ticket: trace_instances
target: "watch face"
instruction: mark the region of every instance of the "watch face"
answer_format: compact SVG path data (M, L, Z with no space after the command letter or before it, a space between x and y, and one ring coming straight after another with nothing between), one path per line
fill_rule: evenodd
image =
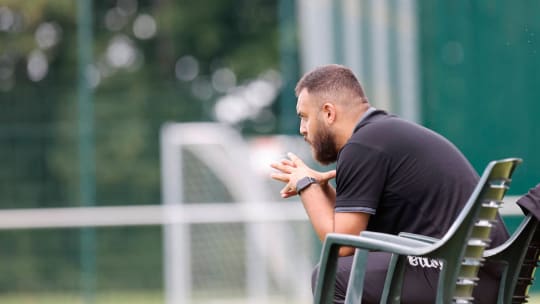
M298 186L296 187L300 189L299 190L303 189L305 187L309 184L309 180L305 179L307 178L303 178L298 181Z

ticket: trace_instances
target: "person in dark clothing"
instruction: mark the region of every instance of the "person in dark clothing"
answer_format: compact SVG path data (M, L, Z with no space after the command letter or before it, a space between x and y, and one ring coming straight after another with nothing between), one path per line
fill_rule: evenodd
M533 188L532 188L524 195L517 200L517 205L521 207L525 214L531 213L538 219L540 219L540 184L538 184Z
M461 152L450 142L442 136L424 127L389 114L370 105L361 85L350 69L340 65L327 65L315 69L302 77L296 86L297 104L296 108L300 121L300 133L311 146L314 158L323 165L336 162L336 170L321 173L312 169L293 153L289 153L288 158L270 165L277 170L270 177L286 184L280 193L283 198L299 195L314 229L321 241L331 232L356 235L365 230L395 234L406 232L441 238L454 221L478 182L479 176ZM409 257L402 299L404 303L434 303L438 276L442 265L437 261L419 257ZM389 254L376 252L369 254L362 303L379 303L389 258ZM341 247L334 303L344 303L354 248ZM480 271L481 280L474 293L480 294L477 303L495 303L498 278L497 272L485 267ZM499 216L492 232L492 246L497 246L510 237ZM334 178L336 183L335 189L328 182ZM315 268L312 280L316 282L317 272Z

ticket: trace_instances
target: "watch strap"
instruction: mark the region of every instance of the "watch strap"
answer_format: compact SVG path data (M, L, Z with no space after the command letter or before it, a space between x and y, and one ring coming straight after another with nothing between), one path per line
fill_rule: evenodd
M307 188L312 184L317 183L317 180L314 178L309 176L305 176L299 180L298 181L296 185L296 191L299 196L301 192Z

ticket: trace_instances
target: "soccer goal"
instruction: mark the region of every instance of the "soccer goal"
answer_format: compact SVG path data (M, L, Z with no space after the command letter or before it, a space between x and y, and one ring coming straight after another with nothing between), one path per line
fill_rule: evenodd
M199 299L246 299L246 303L269 303L273 302L308 303L310 298L310 274L314 261L313 236L304 211L299 201L277 200L280 184L269 179L269 164L284 156L287 148L298 150L306 147L299 138L280 136L258 138L246 141L232 128L216 123L201 123L175 124L164 125L161 134L162 168L162 198L164 206L190 206L193 213L198 213L204 221L173 222L164 226L164 258L165 286L167 303L190 303Z

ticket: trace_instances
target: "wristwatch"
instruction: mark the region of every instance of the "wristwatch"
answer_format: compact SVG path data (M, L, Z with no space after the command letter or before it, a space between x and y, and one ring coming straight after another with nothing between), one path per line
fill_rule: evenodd
M317 183L317 180L315 178L308 176L306 176L297 181L296 187L296 191L299 196L301 192L302 191L310 186L311 184L316 183Z

